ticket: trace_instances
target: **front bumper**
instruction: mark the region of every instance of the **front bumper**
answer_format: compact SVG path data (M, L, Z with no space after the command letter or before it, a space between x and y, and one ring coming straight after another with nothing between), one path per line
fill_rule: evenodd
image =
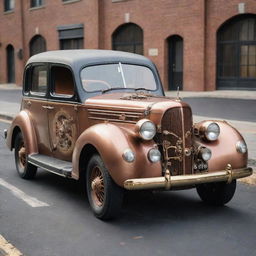
M169 190L173 188L178 188L194 186L198 184L201 184L215 182L225 182L230 183L232 180L249 176L252 174L252 168L248 167L239 169L232 169L229 164L226 169L221 171L206 173L186 175L171 176L169 171L167 169L165 176L160 177L146 178L133 179L129 179L124 182L124 188L128 190L135 190L158 189L164 189Z

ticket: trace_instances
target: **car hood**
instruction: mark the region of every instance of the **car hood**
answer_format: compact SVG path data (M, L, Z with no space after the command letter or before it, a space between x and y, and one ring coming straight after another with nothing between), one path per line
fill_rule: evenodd
M170 108L183 106L184 107L189 105L176 98L172 98L161 96L149 94L135 93L114 93L112 94L105 94L87 99L85 102L85 106L95 108L113 109L117 109L122 110L120 109L141 110L145 110L149 108L156 111Z
M88 109L90 119L105 120L123 122L128 122L132 123L144 118L150 119L156 124L160 124L165 111L171 108L190 108L187 104L179 99L171 98L160 96L147 94L135 93L115 93L111 94L107 94L93 97L85 101L85 105Z

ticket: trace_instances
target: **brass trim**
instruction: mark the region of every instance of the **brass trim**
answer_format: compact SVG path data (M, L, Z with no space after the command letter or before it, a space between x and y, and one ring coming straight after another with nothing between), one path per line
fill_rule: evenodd
M158 189L166 189L168 190L172 188L176 188L188 186L193 186L199 184L215 182L226 182L228 183L233 180L249 176L252 174L252 168L246 167L247 168L233 169L228 169L215 172L206 173L198 174L182 175L174 176L170 176L167 169L165 176L160 177L146 178L133 179L129 179L124 182L124 188L128 190L135 190ZM230 166L228 164L227 168Z

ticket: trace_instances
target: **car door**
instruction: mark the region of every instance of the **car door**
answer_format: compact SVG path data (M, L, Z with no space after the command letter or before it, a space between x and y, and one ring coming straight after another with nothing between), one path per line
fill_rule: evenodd
M76 99L75 86L72 71L67 66L61 65L51 65L50 70L50 80L51 86L50 99L48 103L48 122L50 143L53 154L54 157L62 160L71 161L72 159L72 155L75 143L78 136L78 119L77 121L78 104Z
M25 110L28 111L34 127L36 134L39 152L38 154L51 155L51 149L49 141L48 132L48 116L47 103L48 99L47 98L49 94L49 84L48 75L49 73L48 68L48 64L40 63L36 63L26 68L25 83L25 87L24 91L23 104Z

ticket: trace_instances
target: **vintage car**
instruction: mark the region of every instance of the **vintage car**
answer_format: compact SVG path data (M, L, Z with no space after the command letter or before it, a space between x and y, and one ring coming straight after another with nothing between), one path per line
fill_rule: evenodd
M67 178L82 179L87 189L88 199L93 212L99 219L107 219L117 216L122 206L124 190L167 190L196 188L201 199L208 204L223 205L232 200L236 187L236 179L251 175L252 169L247 166L247 147L243 138L237 130L224 121L214 121L208 120L193 124L191 107L179 98L169 98L165 96L155 65L148 59L142 56L125 52L98 50L65 50L41 53L30 58L25 68L21 110L5 133L8 147L14 150L16 166L19 175L26 180L35 177L38 167Z

